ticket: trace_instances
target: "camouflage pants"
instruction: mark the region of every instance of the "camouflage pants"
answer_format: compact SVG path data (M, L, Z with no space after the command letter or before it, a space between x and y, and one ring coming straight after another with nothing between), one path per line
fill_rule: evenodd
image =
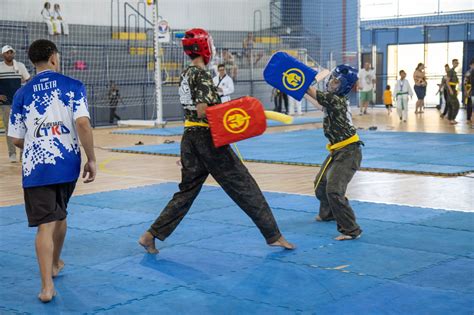
M354 212L345 196L346 191L349 183L360 166L362 155L360 144L354 143L336 151L327 157L315 181L319 183L315 191L316 196L320 202L319 215L323 221L336 220L338 231L343 234L353 236L357 236L362 232L356 221ZM324 172L324 166L332 156L332 160Z
M191 130L185 130L181 144L182 179L179 185L179 192L175 193L173 197L148 231L155 237L161 240L166 239L175 229L187 213L202 187L202 186L210 173L213 177L238 206L251 218L269 244L278 240L281 235L275 219L258 185L247 169L228 145L218 148L214 147L209 130L204 128L195 128Z

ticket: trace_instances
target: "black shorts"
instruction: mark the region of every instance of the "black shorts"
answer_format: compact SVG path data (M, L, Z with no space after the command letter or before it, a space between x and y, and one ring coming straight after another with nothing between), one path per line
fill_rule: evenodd
M76 181L73 182L65 183L34 187L28 188L24 188L25 207L28 219L29 226L32 227L51 222L64 220L67 215L67 205L76 185Z

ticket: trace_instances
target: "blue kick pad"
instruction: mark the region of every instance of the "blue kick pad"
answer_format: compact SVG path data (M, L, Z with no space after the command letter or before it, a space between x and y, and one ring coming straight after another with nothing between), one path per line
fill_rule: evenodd
M72 197L69 204L68 231L62 257L67 266L54 281L58 296L50 303L44 305L36 299L41 284L34 248L36 229L28 228L23 204L0 208L0 314L30 313L37 314L85 313L95 314L332 314L472 314L474 310L474 231L472 227L474 213L469 213L355 201L351 202L364 234L356 241L337 242L332 238L338 234L334 222L317 222L313 220L320 203L312 196L268 192L264 194L285 237L297 245L297 249L290 251L268 246L251 220L218 186L204 186L187 216L164 242L157 241L158 255L147 254L137 243L138 238L151 224L178 188L176 182Z
M111 133L115 134L139 135L154 136L178 136L183 134L184 127L181 126L177 127L153 128L135 130L119 131L115 131ZM317 123L322 123L323 119L315 117L295 117L293 121L292 125L299 125ZM291 126L278 121L267 120L267 127L287 126Z
M393 132L380 132L360 131L359 135L364 143L362 169L368 170L435 175L462 175L474 171L474 135L466 134L405 133ZM239 142L238 147L245 161L284 164L315 166L320 166L328 154L325 148L327 141L323 134L322 130L301 130L297 131L267 134ZM118 148L112 150L119 152L138 153L179 156L179 143Z

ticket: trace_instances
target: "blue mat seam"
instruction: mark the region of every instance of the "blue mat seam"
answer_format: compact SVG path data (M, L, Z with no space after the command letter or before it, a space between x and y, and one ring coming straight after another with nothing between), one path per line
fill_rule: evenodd
M440 254L448 256L453 256L453 254L446 254L434 251L431 251L419 249L415 249L407 247L398 246L392 245L389 246L377 243L365 241L367 240L362 238L357 241L363 242L367 244L371 244L374 245L391 247L395 248L399 248L417 251L422 252L438 254ZM462 255L456 254L454 257L460 258L458 257L472 259L472 257L467 255Z
M413 270L404 274L399 274L401 275L397 276L396 280L402 280L402 279L421 272L431 268L457 260L460 257L452 256L448 258L426 266L421 267L418 269ZM439 288L437 289L441 289L445 290L445 288ZM474 263L474 259L470 259L473 260Z
M177 286L171 289L166 289L159 292L158 293L148 294L145 295L140 298L136 298L128 300L122 303L118 303L111 305L108 307L100 308L96 310L94 310L93 314L100 314L100 312L103 312L112 310L116 308L117 307L128 305L133 303L134 302L138 301L142 301L148 298L158 296L164 293L171 292L175 291L180 288L184 288L184 286L180 285Z
M15 312L15 314L27 314L29 315L33 313L24 312L17 310L13 308L8 308L1 306L0 305L0 310L3 310L9 312Z
M237 297L233 295L225 294L221 294L221 293L209 290L205 290L200 288L194 287L190 288L189 289L191 290L204 293L206 294L210 294L221 297L228 297L232 298L236 300L254 302L252 303L274 307L282 308L286 310L297 311L298 311L302 312L303 310L298 309L294 309L290 307L275 304L271 304L266 302L255 300L247 298Z

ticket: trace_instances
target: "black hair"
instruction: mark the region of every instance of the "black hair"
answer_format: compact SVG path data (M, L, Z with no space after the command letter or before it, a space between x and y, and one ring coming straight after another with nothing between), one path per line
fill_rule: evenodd
M458 59L454 58L456 59L452 59L453 64L455 61L458 61Z
M403 73L407 74L406 73L404 70L400 70L399 72L399 76L400 75Z
M47 63L49 59L53 54L58 53L58 50L55 44L51 41L44 39L40 39L33 42L30 46L28 50L28 56L33 64L43 63Z
M391 86L390 88L390 85L387 85L386 88L386 90L390 90Z
M472 60L471 58L470 65L474 64L474 57Z
M221 63L222 64L219 64L217 68L219 69L220 68L224 68L225 70L225 65Z
M50 7L51 5L49 2L45 2L44 4L44 8L47 8L48 4Z

